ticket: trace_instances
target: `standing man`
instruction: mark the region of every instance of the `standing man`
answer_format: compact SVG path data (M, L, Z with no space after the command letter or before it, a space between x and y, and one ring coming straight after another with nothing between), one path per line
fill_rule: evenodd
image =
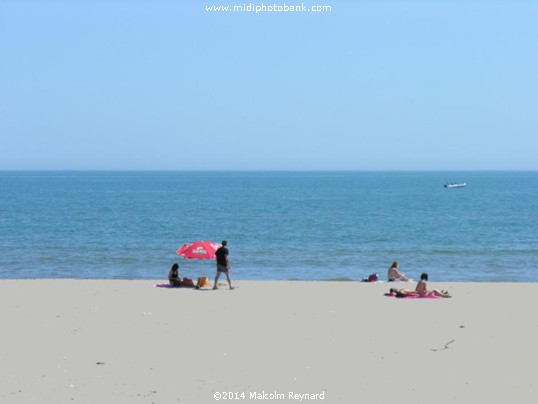
M213 289L218 289L218 281L221 273L225 273L230 289L234 289L232 286L230 277L229 273L231 266L229 258L229 252L227 248L227 241L223 240L221 244L223 245L216 251L215 256L216 258L217 270Z

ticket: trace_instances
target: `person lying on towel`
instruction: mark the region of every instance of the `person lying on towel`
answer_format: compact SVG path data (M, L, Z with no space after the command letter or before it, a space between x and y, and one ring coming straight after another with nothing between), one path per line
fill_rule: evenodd
M416 286L415 290L391 288L389 293L396 295L396 297L416 296L421 297L428 297L435 296L448 298L452 296L446 291L442 290L440 291L436 289L428 290L427 287L428 273L422 273L419 281Z

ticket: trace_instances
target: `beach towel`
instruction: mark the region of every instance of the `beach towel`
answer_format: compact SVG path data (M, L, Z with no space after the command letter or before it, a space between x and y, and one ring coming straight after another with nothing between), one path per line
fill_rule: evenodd
M439 299L440 297L432 295L422 297L417 295L413 295L403 296L399 297L393 294L389 293L385 293L384 295L388 297L394 297L400 299Z
M153 285L154 287L167 288L192 288L195 286L193 285L186 285L176 286L174 287L172 286L168 283L159 283Z

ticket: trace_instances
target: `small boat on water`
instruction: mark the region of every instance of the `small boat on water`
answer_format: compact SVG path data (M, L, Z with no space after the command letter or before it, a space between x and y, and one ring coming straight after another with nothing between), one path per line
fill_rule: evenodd
M462 188L466 186L467 185L466 182L460 183L452 183L446 182L444 185L445 188Z

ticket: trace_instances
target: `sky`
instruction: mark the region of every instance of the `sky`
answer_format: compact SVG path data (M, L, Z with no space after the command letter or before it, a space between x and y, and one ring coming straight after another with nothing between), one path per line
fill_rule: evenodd
M538 2L529 0L497 1L468 0L408 1L270 0L262 4L282 6L331 6L325 11L207 11L210 6L261 6L263 1L219 0L148 1L140 0L84 0L58 1L0 0L0 170L538 170Z

